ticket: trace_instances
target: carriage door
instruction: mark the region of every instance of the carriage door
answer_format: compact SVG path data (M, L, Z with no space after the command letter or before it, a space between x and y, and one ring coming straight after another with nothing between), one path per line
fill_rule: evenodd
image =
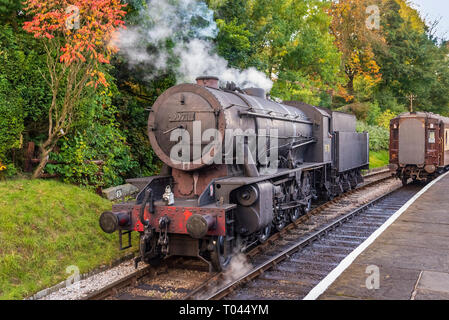
M390 149L389 147L390 153L390 163L395 164L399 164L399 119L395 119L391 120L390 125Z
M401 166L408 165L425 165L426 134L426 130L425 119L421 118L404 118L400 119L399 130L399 162Z
M426 165L434 164L438 166L441 154L440 153L441 148L440 147L440 129L439 120L435 119L428 119L427 122L426 146Z
M449 164L449 127L448 127L443 123L441 123L441 132L440 130L441 136L441 140L440 138L441 144L441 149L440 166L448 166Z

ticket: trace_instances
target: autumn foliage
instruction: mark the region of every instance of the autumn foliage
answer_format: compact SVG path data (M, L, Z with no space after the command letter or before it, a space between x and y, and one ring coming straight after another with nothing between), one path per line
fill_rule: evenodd
M373 45L381 46L386 42L381 33L381 26L371 26L369 18L370 12L369 8L374 6L378 8L382 7L381 0L342 0L334 3L333 1L328 13L332 16L332 21L330 29L331 33L336 38L335 45L342 54L342 62L344 65L344 71L347 78L347 83L345 87L341 87L340 94L348 102L354 99L354 80L362 80L365 86L371 87L377 84L382 78L379 66L374 58Z
M51 91L52 99L48 114L48 139L39 145L41 153L40 162L33 175L34 179L40 176L48 161L49 155L61 137L65 136L70 129L77 115L76 111L79 104L90 92L87 87L100 84L107 86L105 76L101 69L101 64L108 64L112 55L118 50L112 44L112 39L117 30L124 25L123 19L126 14L123 4L118 0L25 0L24 5L25 13L33 19L24 23L24 30L33 34L35 38L42 39L46 54L46 69L42 74Z
M89 60L99 63L109 63L111 55L117 51L117 48L110 44L116 30L124 25L123 19L127 12L123 10L126 5L121 4L119 0L53 0L49 1L35 0L26 0L24 3L26 14L33 16L32 20L24 23L24 30L33 34L37 38L45 38L49 40L59 39L63 39L61 46L60 62L70 65L76 62L85 62ZM102 73L92 70L92 75L97 75L98 79L97 84L100 83L107 85Z

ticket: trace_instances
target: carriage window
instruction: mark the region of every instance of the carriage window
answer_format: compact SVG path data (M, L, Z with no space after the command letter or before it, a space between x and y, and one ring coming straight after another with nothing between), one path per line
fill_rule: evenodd
M429 137L428 141L430 144L434 144L436 142L435 131L429 131Z

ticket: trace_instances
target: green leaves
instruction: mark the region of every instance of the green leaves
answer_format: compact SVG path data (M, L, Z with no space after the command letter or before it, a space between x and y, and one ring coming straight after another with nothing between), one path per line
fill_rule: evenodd
M31 36L25 35L22 33L15 33L12 27L0 24L0 160L9 162L12 160L8 159L9 150L21 148L23 143L23 135L25 127L28 127L28 133L34 133L38 125L36 122L42 120L42 116L48 108L49 95L47 87L38 70L44 65L43 58L39 55L40 48Z
M328 32L330 18L325 11L327 4L320 1L311 0L301 1L277 0L263 0L253 1L229 0L217 8L217 21L220 31L217 41L220 54L230 61L231 65L241 68L255 66L275 80L272 95L282 99L299 99L306 102L323 105L330 105L328 90L336 87L341 80L339 75L340 55L333 43L333 39Z
M228 61L230 66L243 69L249 64L252 48L250 40L252 33L246 29L245 24L239 25L236 18L228 23L224 20L220 19L216 21L220 30L216 40L218 47L218 53Z
M389 149L389 130L383 127L368 125L364 122L358 121L357 124L357 132L368 132L370 139L370 151L374 151L376 152Z
M22 3L21 1L13 0L0 0L0 21L13 21L14 24L15 22L16 16L16 12L22 8Z
M60 152L51 154L51 159L61 163L47 165L47 172L60 174L65 182L75 183L96 188L122 184L131 171L140 165L131 155L131 149L124 134L119 128L119 124L116 120L118 109L110 103L112 94L107 88L103 91L97 94L92 98L82 104L83 108L80 113L79 118L73 129L73 133L64 138L60 145ZM98 165L93 161L102 161L102 165Z

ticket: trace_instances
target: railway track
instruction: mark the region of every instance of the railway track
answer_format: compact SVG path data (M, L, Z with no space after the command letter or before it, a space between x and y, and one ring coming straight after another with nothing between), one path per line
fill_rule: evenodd
M189 298L193 299L216 300L226 299L237 300L302 299L323 279L350 253L362 243L404 204L421 189L417 186L409 186L399 189L390 194L383 195L368 203L340 217L311 233L306 232L301 226L296 226L280 237L280 241L271 244L271 246L258 253L252 260L254 267L239 278L223 286L217 286L216 279L210 283L199 288ZM327 214L326 210L323 214Z
M344 215L350 213L355 216L361 206L369 205L373 197L378 201L392 190L399 188L400 183L392 179L388 171L381 171L367 175L363 185L315 208L309 213L288 226L280 232L273 235L267 242L256 247L245 254L239 255L234 264L228 272L211 275L204 263L196 259L176 258L169 259L158 268L144 268L89 295L86 299L90 300L111 299L125 300L160 299L217 299L226 297L238 287L257 277L290 256L299 249L305 248L304 243L309 244L321 237L321 234L327 232L321 228L331 228L330 224L334 219L343 219L336 224L340 225L350 218L344 219ZM379 185L390 185L384 190L379 190Z
M114 282L107 286L88 295L84 300L160 300L181 299L187 294L200 285L211 278L208 267L201 261L197 259L181 258L169 258L160 266L155 268L148 266L135 272L124 278Z
M364 184L362 184L362 186L369 183L374 182L383 178L390 177L392 176L391 171L387 168L383 168L383 169L372 171L369 172L364 175Z

